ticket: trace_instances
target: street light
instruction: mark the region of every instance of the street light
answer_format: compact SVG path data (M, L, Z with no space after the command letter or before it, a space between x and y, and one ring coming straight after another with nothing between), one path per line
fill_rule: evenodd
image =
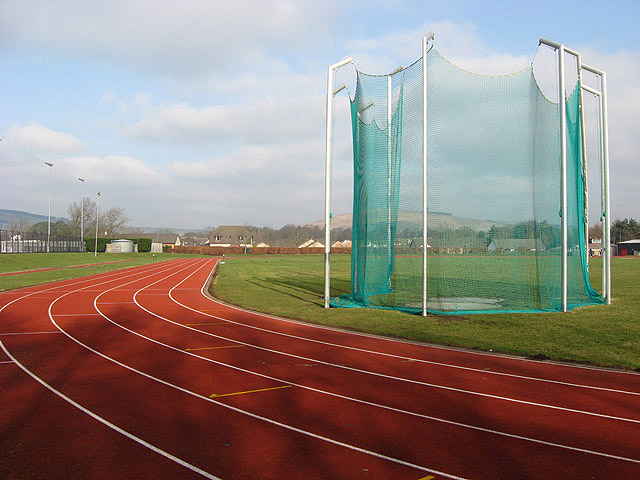
M81 207L81 241L84 242L84 185L85 179L79 177L78 180L82 182L82 188ZM83 250L84 252L84 247Z
M98 230L99 213L100 209L100 200L101 192L97 192L98 203L97 207L96 222L96 227L95 246L94 257L97 257L97 250Z
M44 162L49 168L49 175L48 198L48 223L47 242L47 246L46 250L48 254L50 251L50 242L51 210L51 174L53 163L49 162Z

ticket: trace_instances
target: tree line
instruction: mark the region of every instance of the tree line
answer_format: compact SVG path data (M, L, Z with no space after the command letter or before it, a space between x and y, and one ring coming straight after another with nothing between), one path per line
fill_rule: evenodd
M80 237L82 229L81 223L84 217L84 237L95 237L97 206L96 202L88 197L84 197L84 205L80 202L73 202L67 207L68 221L60 220L52 222L50 227L51 235L70 237ZM124 231L129 220L123 207L114 207L99 213L98 236L112 237ZM31 224L21 220L10 225L10 230L14 231L46 235L48 230L48 221L43 221Z

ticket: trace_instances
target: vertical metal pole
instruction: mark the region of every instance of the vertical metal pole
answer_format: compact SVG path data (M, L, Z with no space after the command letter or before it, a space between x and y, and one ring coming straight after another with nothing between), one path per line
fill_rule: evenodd
M607 304L611 304L611 272L610 267L611 263L610 246L610 222L612 217L610 211L609 169L609 157L608 134L607 107L607 96L606 73L601 71L601 89L602 107L601 111L603 128L601 133L603 141L604 182L605 190L605 216L602 218L606 219L606 230L607 243L605 244L606 256L606 268L607 272L606 291L606 300Z
M391 234L391 197L392 183L391 179L392 163L392 78L393 72L387 76L387 132L388 140L387 144L388 150L388 160L387 183L388 190L387 194L388 208L387 231L388 250L387 265L392 255Z
M567 279L568 273L567 269L568 251L568 222L567 199L567 182L566 135L566 100L565 87L564 64L564 45L560 44L558 50L559 100L560 120L561 173L561 220L562 240L561 287L562 291L561 296L562 311L567 313L567 307L568 285Z
M46 165L49 166L49 171L48 194L48 220L47 241L46 252L49 253L50 251L50 237L51 215L51 175L53 163L49 162L45 162Z
M82 187L81 208L81 241L84 242L84 191L85 193L84 185L85 179L81 178L77 178L82 182Z
M582 86L582 65L581 56L578 52L576 55L577 64L579 99L579 106L581 141L582 163L582 172L584 184L583 187L584 209L585 245L587 268L590 260L589 253L589 206L588 183L587 155L586 138L586 131L584 111L584 98Z
M422 108L423 112L422 153L422 178L423 182L422 189L422 206L423 214L422 218L423 228L423 253L422 272L423 276L422 295L422 316L427 316L428 290L428 281L427 277L428 267L427 247L428 231L428 222L427 217L428 199L427 146L428 148L427 135L427 109L428 105L427 98L427 94L428 90L427 85L427 49L429 40L434 39L434 33L432 32L422 38L423 84L423 103Z
M347 58L339 62L328 67L326 110L326 150L325 173L325 241L324 264L324 308L330 308L330 244L331 238L330 234L331 222L331 192L333 136L333 110L334 112L333 99L334 95L344 87L334 92L333 88L334 80L334 73L338 68L351 62L351 58Z
M100 206L100 199L101 193L97 191L97 196L98 200L96 218L96 225L95 240L95 244L94 257L97 257L98 229L99 216Z
M606 192L605 179L606 175L605 170L604 149L603 134L603 123L602 110L603 106L602 97L602 93L598 91L598 121L600 156L601 195L601 202L602 242L601 258L602 260L602 297L607 299L607 275L606 248L609 229L607 225L607 218L608 216L606 208Z

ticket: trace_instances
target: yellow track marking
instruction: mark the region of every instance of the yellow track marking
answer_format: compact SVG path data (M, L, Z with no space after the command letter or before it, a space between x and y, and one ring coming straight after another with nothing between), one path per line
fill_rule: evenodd
M428 475L428 476L423 477L418 480L432 480L436 478L436 477L432 475Z
M243 345L227 345L225 346L208 347L194 348L186 348L185 351L192 351L209 350L217 349L236 348L245 346Z
M208 397L211 398L217 398L221 397L238 395L252 393L267 391L280 389L289 388L293 386L291 385L285 385L283 386L273 387L246 391L236 392L224 394L213 394Z

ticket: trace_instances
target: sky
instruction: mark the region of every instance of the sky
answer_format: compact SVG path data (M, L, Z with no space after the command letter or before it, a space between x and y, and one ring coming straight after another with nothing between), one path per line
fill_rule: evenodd
M505 74L523 69L535 58L541 36L581 52L584 62L607 72L608 90L611 197L611 218L640 218L639 118L640 106L640 1L584 1L366 0L248 0L244 1L188 0L177 2L150 0L0 0L0 208L47 214L49 176L51 172L51 215L65 217L70 203L101 192L101 209L123 206L132 226L194 229L227 224L278 227L320 220L324 215L325 116L327 66L350 56L360 71L385 74L420 57L422 35L435 31L434 45L442 55L463 68L482 74ZM351 139L347 91L336 96L336 118L333 214L349 213L351 206Z

